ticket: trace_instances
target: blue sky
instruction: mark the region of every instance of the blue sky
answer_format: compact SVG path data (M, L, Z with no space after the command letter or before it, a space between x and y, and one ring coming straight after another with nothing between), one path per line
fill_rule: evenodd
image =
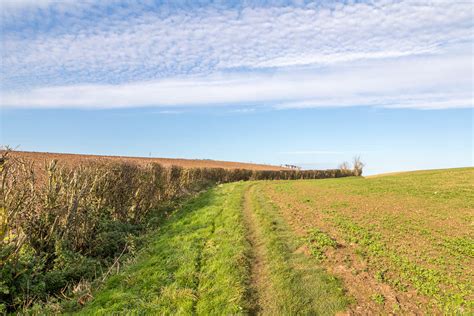
M279 164L291 163L310 168L331 168L359 153L366 162L368 173L473 165L473 9L470 1L156 1L15 1L1 1L1 143L27 150L128 155L219 159Z

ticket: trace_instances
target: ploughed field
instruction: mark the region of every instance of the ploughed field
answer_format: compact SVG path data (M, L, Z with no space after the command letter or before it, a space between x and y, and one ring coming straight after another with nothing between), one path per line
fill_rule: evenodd
M149 237L149 243L123 271L109 278L103 287L92 294L94 298L79 313L90 314L134 311L165 314L264 314L268 315L309 314L333 315L342 312L353 314L419 314L426 313L473 314L474 307L474 168L455 169L414 172L368 178L355 177L336 179L284 181L256 181L225 184L201 194L176 211L164 225Z
M58 153L36 152L30 152L14 151L9 155L33 161L37 166L43 166L45 162L49 162L54 159L61 161L61 164L71 167L75 167L81 164L89 162L106 162L110 161L131 163L141 165L145 165L149 163L158 163L165 167L176 166L187 168L212 168L235 169L262 170L270 170L274 171L279 170L285 170L287 168L271 165L235 162L200 159L157 158L139 157L109 156L91 155Z

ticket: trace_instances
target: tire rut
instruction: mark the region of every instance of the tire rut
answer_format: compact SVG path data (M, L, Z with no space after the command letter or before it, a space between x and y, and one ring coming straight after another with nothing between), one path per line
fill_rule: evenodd
M254 315L268 314L269 310L271 310L270 304L271 300L271 286L269 283L269 273L266 260L265 251L266 253L265 246L258 224L258 219L253 209L252 194L252 190L253 186L251 184L244 193L243 210L243 218L247 231L247 240L249 241L251 248L249 256L250 262L250 270L251 276L248 296L249 296L250 305L249 314Z

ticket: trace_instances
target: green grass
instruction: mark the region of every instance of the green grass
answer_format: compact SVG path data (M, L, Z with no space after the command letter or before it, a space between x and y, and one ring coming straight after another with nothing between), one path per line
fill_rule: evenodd
M252 296L251 255L251 245L248 239L249 232L244 220L245 194L255 183L245 183L227 184L211 190L194 199L178 212L152 236L148 245L125 271L109 278L105 285L94 294L94 299L79 313L86 315L92 314L135 313L171 315L224 315L247 314L255 310L255 300ZM259 308L264 314L281 315L295 314L308 315L331 315L346 308L349 302L345 295L340 281L326 273L315 258L295 251L305 244L292 233L279 214L277 209L258 192L250 189L251 210L256 226L260 232L258 241L264 245L265 268L269 273L268 280L260 280L262 286L267 288L267 305Z
M279 200L277 206L287 209L287 214L298 214L299 225L305 225L313 219L317 219L318 226L312 228L318 237L309 237L313 240L325 239L326 233L354 249L354 254L365 261L370 273L378 282L390 285L400 295L409 290L414 290L419 296L420 311L431 311L436 310L448 313L467 313L474 310L474 233L472 226L474 219L474 168L460 168L455 169L420 171L367 178L354 178L301 181L269 182L264 183L266 196ZM324 258L325 248L317 245L322 241L311 242L315 247L317 257ZM373 300L380 303L380 296Z
M324 186L338 189L348 193L366 196L375 196L382 197L387 194L402 196L408 196L422 198L435 202L449 203L450 205L474 207L474 192L472 188L474 175L474 168L455 168L451 169L428 170L398 173L394 175L383 175L366 178L353 177L344 179L331 179L325 180Z
M274 305L270 306L268 310L264 310L264 314L275 315L332 315L345 309L349 303L349 299L345 296L342 284L339 280L327 273L314 258L297 250L306 244L297 238L285 222L279 212L278 208L266 199L256 186L252 192L252 207L256 215L258 225L262 233L262 238L266 246L266 259L270 276L270 282L272 286L273 300ZM328 237L322 238L320 233L317 240L323 242L320 247L333 246L332 242L328 241Z
M208 191L189 203L165 224L138 257L135 264L131 265L123 272L110 278L103 289L94 294L94 299L80 314L102 314L138 312L148 314L237 314L246 311L246 285L248 281L248 266L245 254L248 246L245 237L245 230L242 224L240 207L243 186L239 184L231 184Z
M473 220L474 168L418 172L370 178L355 178L297 181L258 181L222 185L195 198L174 214L152 237L133 263L119 274L109 278L105 285L94 293L94 299L79 313L86 314L139 313L149 314L182 315L248 314L256 311L270 315L332 315L358 304L359 299L379 313L429 313L466 314L473 310L474 244ZM370 282L360 282L365 289L350 299L343 285L356 280L361 271L381 287L366 288ZM345 267L351 272L335 277L326 271L335 268ZM264 278L255 278L255 268L257 260ZM363 260L363 271L355 265ZM253 256L256 251L260 260Z

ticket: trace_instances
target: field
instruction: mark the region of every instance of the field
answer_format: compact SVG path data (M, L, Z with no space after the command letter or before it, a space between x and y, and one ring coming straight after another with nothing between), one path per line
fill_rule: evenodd
M71 167L74 167L82 163L89 162L101 162L108 161L132 163L134 164L143 165L150 163L158 163L165 167L178 166L185 168L213 168L236 169L261 170L285 170L285 168L277 166L260 164L232 162L226 161L190 159L162 158L134 157L112 156L87 155L59 153L31 152L14 151L12 155L35 162L37 165L42 166L46 160L48 162L54 159L61 161L61 163Z
M276 314L333 315L338 313L361 314L472 314L474 310L474 168L414 172L368 178L354 177L338 179L284 181L253 181L225 184L201 194L176 211L158 231L148 236L148 244L125 270L113 276L100 289L91 293L94 298L80 313L87 314L110 314L114 312L139 311L164 314Z

